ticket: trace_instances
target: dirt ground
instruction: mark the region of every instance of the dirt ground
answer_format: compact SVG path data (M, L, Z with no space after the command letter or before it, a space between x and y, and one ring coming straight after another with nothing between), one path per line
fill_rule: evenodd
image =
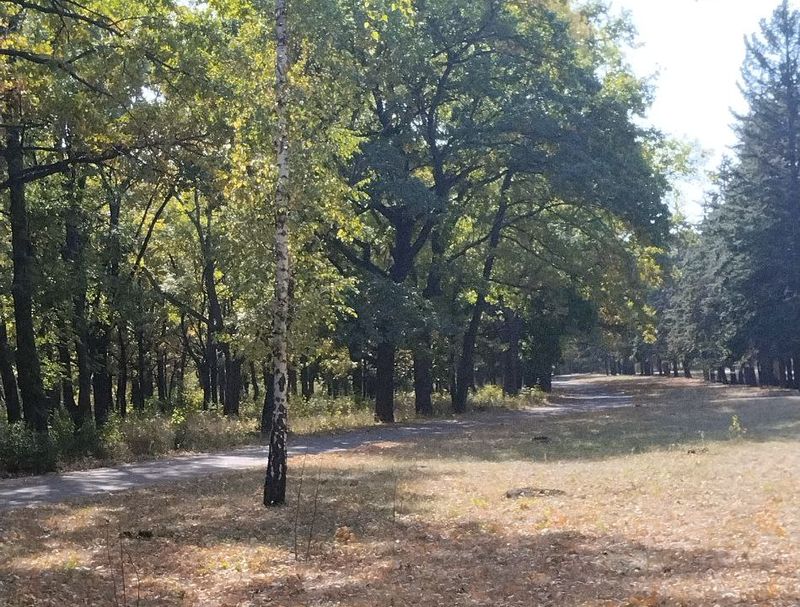
M800 394L711 385L685 379L573 377L566 391L553 399L554 406L590 402L610 406L566 415L505 417L452 435L370 445L346 452L293 458L289 505L275 511L260 507L262 471L238 472L58 505L0 513L0 605L373 606L471 606L800 605Z

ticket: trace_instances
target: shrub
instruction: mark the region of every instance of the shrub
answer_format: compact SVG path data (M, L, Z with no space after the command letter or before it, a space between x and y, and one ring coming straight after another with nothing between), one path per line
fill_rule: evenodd
M742 423L738 415L733 415L731 419L730 425L728 429L730 437L734 439L742 439L747 433L747 429Z
M118 415L112 414L100 430L100 451L97 456L102 459L117 460L123 460L130 457L131 452L125 441L125 436L122 430L122 420Z
M196 451L202 451L226 448L243 444L252 439L256 429L255 422L238 419L230 419L213 412L203 411L190 411L180 416L174 415L172 419L176 420L175 431L175 448Z
M519 394L513 396L505 394L500 386L492 385L483 385L476 393L473 398L474 407L479 409L484 408L497 408L516 409L520 408L541 406L545 404L547 396L543 391L538 388L524 387Z
M307 399L294 399L290 405L289 426L290 432L295 433L308 434L339 429L366 426L374 423L374 415L371 402L350 396L331 397L324 394L316 394Z
M487 384L478 389L473 398L474 407L492 408L504 406L509 399L504 393L502 387L492 384Z
M530 386L522 389L517 399L523 407L533 407L544 406L547 402L547 393L537 387L530 388Z
M352 415L370 409L371 405L369 402L360 400L350 396L333 397L317 393L306 399L296 399L292 401L292 415L299 418L323 415L335 417L340 417Z
M132 415L119 422L119 430L129 453L134 456L150 456L161 455L170 451L175 448L175 431L170 419L160 415L151 416L139 415Z
M65 409L58 409L53 413L50 423L50 435L59 461L68 461L82 458L88 456L101 457L103 450L101 436L96 427L93 419L87 419L80 428L76 431L74 422L71 415Z
M0 470L10 473L42 473L55 470L57 462L57 451L51 438L35 433L22 423L17 423L10 425L4 423L0 428Z

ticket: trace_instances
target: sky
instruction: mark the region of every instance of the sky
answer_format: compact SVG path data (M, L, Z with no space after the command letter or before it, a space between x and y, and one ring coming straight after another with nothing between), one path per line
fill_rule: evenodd
M737 86L745 53L745 38L758 30L760 20L771 15L779 0L611 0L611 6L617 12L628 10L638 31L638 46L628 52L629 61L639 76L655 75L655 100L647 119L654 126L672 136L695 143L707 154L704 170L713 170L736 139L730 127L733 121L731 109L742 111L746 107ZM702 200L709 183L700 176L689 183L682 184L678 197L681 210L694 222L702 219Z

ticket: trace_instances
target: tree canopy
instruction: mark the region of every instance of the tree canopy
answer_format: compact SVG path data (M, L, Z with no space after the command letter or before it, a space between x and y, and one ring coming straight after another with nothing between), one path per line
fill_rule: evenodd
M57 411L67 411L77 429L137 412L163 415L199 407L237 418L245 394L258 399L261 430L269 431L275 398L272 374L284 363L273 355L273 314L285 304L287 391L305 400L320 390L374 404L377 419L392 422L397 391L413 391L418 414L431 414L436 396L448 393L454 412L466 411L470 394L478 385L497 381L512 395L526 386L547 389L567 338L653 342L651 293L663 280L659 265L669 240L667 141L638 122L648 103L647 84L632 75L622 52L631 30L597 4L578 10L569 3L469 0L383 1L293 0L286 8L286 62L278 61L273 10L245 0L88 2L9 0L0 13L3 152L6 258L0 265L0 369L8 418L44 435ZM758 70L778 62L779 37L751 43L749 66L763 108L741 121L751 158L733 169L726 191L742 197L752 185L746 169L764 160L755 152L770 141L774 153L792 154L792 141L777 143L768 131L772 118L794 103L794 88L759 80ZM290 270L275 253L273 216L286 230ZM292 171L284 174L275 159L275 141L285 136ZM290 274L277 302L272 287L276 269ZM276 65L287 68L285 87L276 87Z

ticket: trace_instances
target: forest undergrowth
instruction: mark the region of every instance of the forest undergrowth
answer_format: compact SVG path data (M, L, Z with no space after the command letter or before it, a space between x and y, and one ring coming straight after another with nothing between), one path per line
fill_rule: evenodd
M190 452L207 452L263 443L266 439L259 430L261 403L249 400L242 405L239 417L229 419L216 410L202 411L201 395L198 391L173 408L154 400L143 410L123 418L113 415L100 431L90 419L77 431L69 414L63 410L55 411L50 420L50 434L46 437L40 437L22 424L9 425L0 415L0 477L53 471L82 469ZM351 396L334 397L315 395L308 399L297 398L294 402L289 431L297 436L373 426L377 424L371 403ZM507 396L498 386L488 385L479 389L473 396L471 406L476 410L509 410L541 405L546 402L546 395L539 390L525 389L517 396ZM422 418L415 414L413 394L401 393L397 395L395 416L398 422L453 417L448 396L438 394L433 397L433 415ZM161 412L170 408L170 413Z

